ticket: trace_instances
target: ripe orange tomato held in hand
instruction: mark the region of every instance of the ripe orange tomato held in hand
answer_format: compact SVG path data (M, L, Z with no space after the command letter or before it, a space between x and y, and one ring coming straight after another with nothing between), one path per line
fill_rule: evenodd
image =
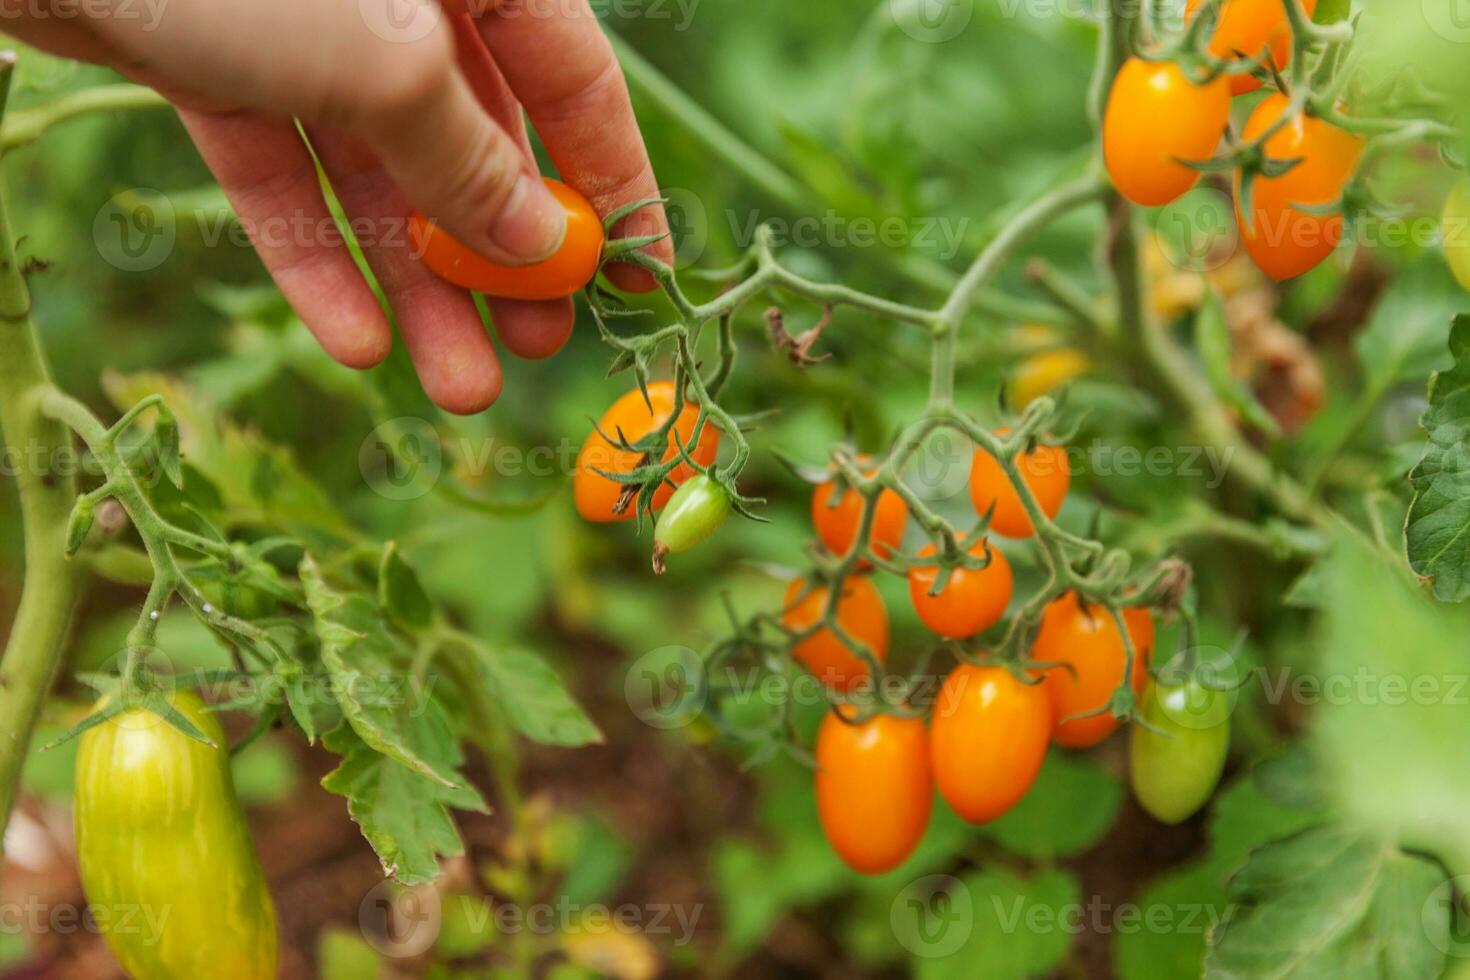
M879 715L860 725L848 724L833 711L825 717L817 736L815 788L820 822L830 844L845 863L862 874L880 874L903 864L922 839L932 812L933 786L929 768L929 744L923 719Z
M440 277L457 285L498 297L523 300L551 300L573 295L588 284L596 274L605 242L602 220L586 198L569 186L549 178L543 178L547 187L567 211L567 231L562 245L550 258L525 266L506 266L473 252L428 218L416 212L410 216L410 236L414 247L427 266Z
M1022 800L1037 778L1052 735L1053 722L1051 702L1040 684L1027 685L1003 667L961 664L947 677L940 690L931 718L930 743L931 768L939 793L957 814L971 823L984 823L1000 817Z
M1103 143L1106 168L1118 191L1136 204L1162 207L1192 189L1201 174L1179 161L1200 162L1212 157L1230 119L1230 84L1224 76L1198 86L1173 62L1149 62L1133 57L1123 65L1113 83L1103 122Z
M1283 69L1290 63L1291 47L1291 29L1281 0L1226 0L1220 7L1217 21L1208 45L1211 54L1226 61L1241 58L1252 60L1257 58L1270 46L1272 63ZM1236 95L1247 94L1260 88L1262 83L1251 74L1230 76L1231 91ZM1192 19L1205 0L1188 0L1185 13L1187 19ZM1315 12L1317 0L1302 0L1302 4L1309 19Z
M1327 216L1304 213L1294 205L1329 205L1339 200L1356 167L1366 145L1364 140L1316 117L1299 114L1265 142L1266 155L1273 160L1302 160L1294 168L1275 178L1256 176L1252 186L1252 218L1248 227L1241 203L1241 178L1237 173L1235 190L1237 223L1247 252L1263 272L1280 282L1309 272L1333 253L1342 238L1344 222L1340 213ZM1290 100L1275 92L1264 99L1248 119L1241 138L1247 142L1260 138L1290 107Z
M990 529L1009 538L1023 538L1032 536L1035 530L1018 493L998 461L984 449L978 449L974 456L969 483L971 499L977 513L982 517L994 506ZM1069 487L1071 472L1065 448L1038 444L1033 450L1019 454L1016 461L1024 481L1047 517L1053 517L1059 512ZM1006 430L1001 429L996 434L1004 437Z
M839 496L835 480L816 486L811 501L811 518L818 536L829 551L838 556L845 556L855 543L862 524L865 498L854 489L844 486ZM873 551L881 558L888 558L901 543L908 517L908 506L895 490L885 488L878 494L870 538Z
M1077 594L1072 591L1054 600L1046 607L1031 653L1034 660L1061 665L1044 670L1043 686L1051 702L1056 726L1052 740L1066 748L1081 749L1098 744L1116 729L1118 721L1110 712L1070 721L1062 719L1106 706L1123 679L1126 659L1125 646L1112 615L1102 605L1083 606ZM1129 607L1122 612L1135 652L1130 682L1136 694L1143 690L1155 636L1153 618L1147 610Z
M596 522L612 522L635 519L636 501L631 503L619 514L615 508L626 487L596 472L628 473L647 463L637 454L614 446L602 433L616 440L619 430L631 445L665 423L673 413L676 396L674 384L668 381L648 383L648 403L644 401L643 393L636 387L619 398L600 419L598 428L589 433L577 457L573 485L576 506L583 518ZM703 466L711 465L718 453L719 431L707 422L689 455ZM699 415L698 407L686 401L674 428L686 449L692 446ZM667 481L654 493L654 509L662 508L676 487ZM694 474L689 465L682 463L669 474L674 485L681 484ZM662 457L665 463L678 455L678 447L671 432L668 448Z
M844 582L836 611L838 624L855 641L864 645L880 663L886 657L889 640L889 623L885 605L877 589L867 576L849 576ZM825 627L793 646L793 656L821 681L838 691L846 691L869 676L868 664L830 630ZM820 620L826 607L830 591L824 586L812 587L798 602L798 597L806 586L805 580L796 579L786 591L782 621L787 628L797 630L808 628Z
M992 546L990 550L990 563L982 569L955 568L944 588L938 595L930 594L939 577L938 566L913 566L908 573L910 597L920 620L933 632L947 638L967 638L983 632L1001 619L1012 597L1013 577L1009 562L1000 550ZM970 550L974 556L983 557L986 551L985 542L979 542ZM934 555L937 549L931 544L920 552L921 557Z

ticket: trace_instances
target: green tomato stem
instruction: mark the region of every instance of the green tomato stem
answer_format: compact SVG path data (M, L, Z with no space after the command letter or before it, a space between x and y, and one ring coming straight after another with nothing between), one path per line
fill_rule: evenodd
M64 557L68 521L77 496L76 483L69 467L55 465L71 445L65 427L41 414L40 398L50 385L49 370L31 317L29 292L12 243L16 241L0 191L0 351L0 425L6 446L22 452L26 461L15 469L24 534L25 570L22 597L0 665L0 856L3 860L3 832L13 809L29 745L45 696L50 691L79 588L76 566ZM0 119L3 114L14 66L14 55L0 53Z

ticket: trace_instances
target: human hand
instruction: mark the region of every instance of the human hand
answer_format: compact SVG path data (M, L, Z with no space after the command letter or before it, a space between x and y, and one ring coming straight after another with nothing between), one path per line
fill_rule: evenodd
M469 293L435 277L416 256L405 229L412 208L425 212L473 250L506 264L527 264L553 253L565 234L565 212L542 185L526 134L527 115L564 180L586 196L601 215L659 194L620 68L587 0L503 0L472 16L461 1L396 0L396 19L369 16L371 4L288 0L170 0L151 21L142 17L26 17L24 0L0 0L5 29L52 53L103 63L164 93L173 103L284 296L331 356L349 367L368 368L385 359L393 343L390 323L332 224L312 156L320 163L379 282L429 398L448 411L469 415L490 406L502 390L501 366ZM571 299L535 302L487 298L492 318L504 347L522 358L549 357L568 340L575 316ZM661 206L651 205L626 218L615 232L623 237L667 233ZM645 292L655 285L644 270L626 265L607 269L619 288ZM672 262L668 240L649 247L650 254Z

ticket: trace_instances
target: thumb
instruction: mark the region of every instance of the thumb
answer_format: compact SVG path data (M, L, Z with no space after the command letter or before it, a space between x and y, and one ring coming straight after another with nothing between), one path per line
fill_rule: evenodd
M346 125L371 146L410 202L467 246L492 259L514 265L541 260L556 252L566 235L567 212L551 194L516 140L485 112L453 58L447 29L442 45L404 45L389 84L359 88L363 101L346 109Z

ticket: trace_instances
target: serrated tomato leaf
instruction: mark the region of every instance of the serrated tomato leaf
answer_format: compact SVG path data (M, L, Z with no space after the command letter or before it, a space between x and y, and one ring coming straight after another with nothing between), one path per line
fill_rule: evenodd
M301 565L301 577L320 643L322 662L330 674L332 692L350 727L373 749L392 758L417 773L448 788L458 788L465 782L455 770L460 759L458 745L437 702L419 685L412 683L409 665L413 653L387 627L373 600L361 593L336 591L326 582L313 558L306 556Z
M1430 438L1422 459L1409 475L1414 494L1406 524L1406 542L1410 565L1418 575L1431 579L1435 595L1442 600L1459 602L1470 596L1470 315L1456 317L1449 338L1454 367L1432 375L1429 391L1430 404L1421 421Z
M1386 980L1429 980L1442 972L1449 921L1447 910L1437 928L1423 913L1443 881L1443 872L1431 861L1404 853L1392 843L1333 824L1323 824L1259 848L1228 884L1233 910L1212 934L1204 971L1206 980L1258 980L1264 976L1286 980L1326 977L1382 978Z
M344 723L323 738L324 747L343 756L340 766L321 780L324 788L347 799L349 812L380 859L385 873L409 885L431 881L438 875L440 859L461 855L465 850L449 809L488 812L479 794L470 787L449 788L380 753L362 740L351 726ZM435 705L432 722L449 731L441 713ZM450 761L457 765L458 747Z
M378 600L385 613L397 624L406 629L421 630L430 626L434 619L434 608L415 571L401 556L396 542L389 542L384 548L378 576Z
M521 735L538 743L570 747L602 743L602 733L577 704L553 669L536 654L521 650L493 650L484 644L476 643L472 647L489 695L512 725Z

